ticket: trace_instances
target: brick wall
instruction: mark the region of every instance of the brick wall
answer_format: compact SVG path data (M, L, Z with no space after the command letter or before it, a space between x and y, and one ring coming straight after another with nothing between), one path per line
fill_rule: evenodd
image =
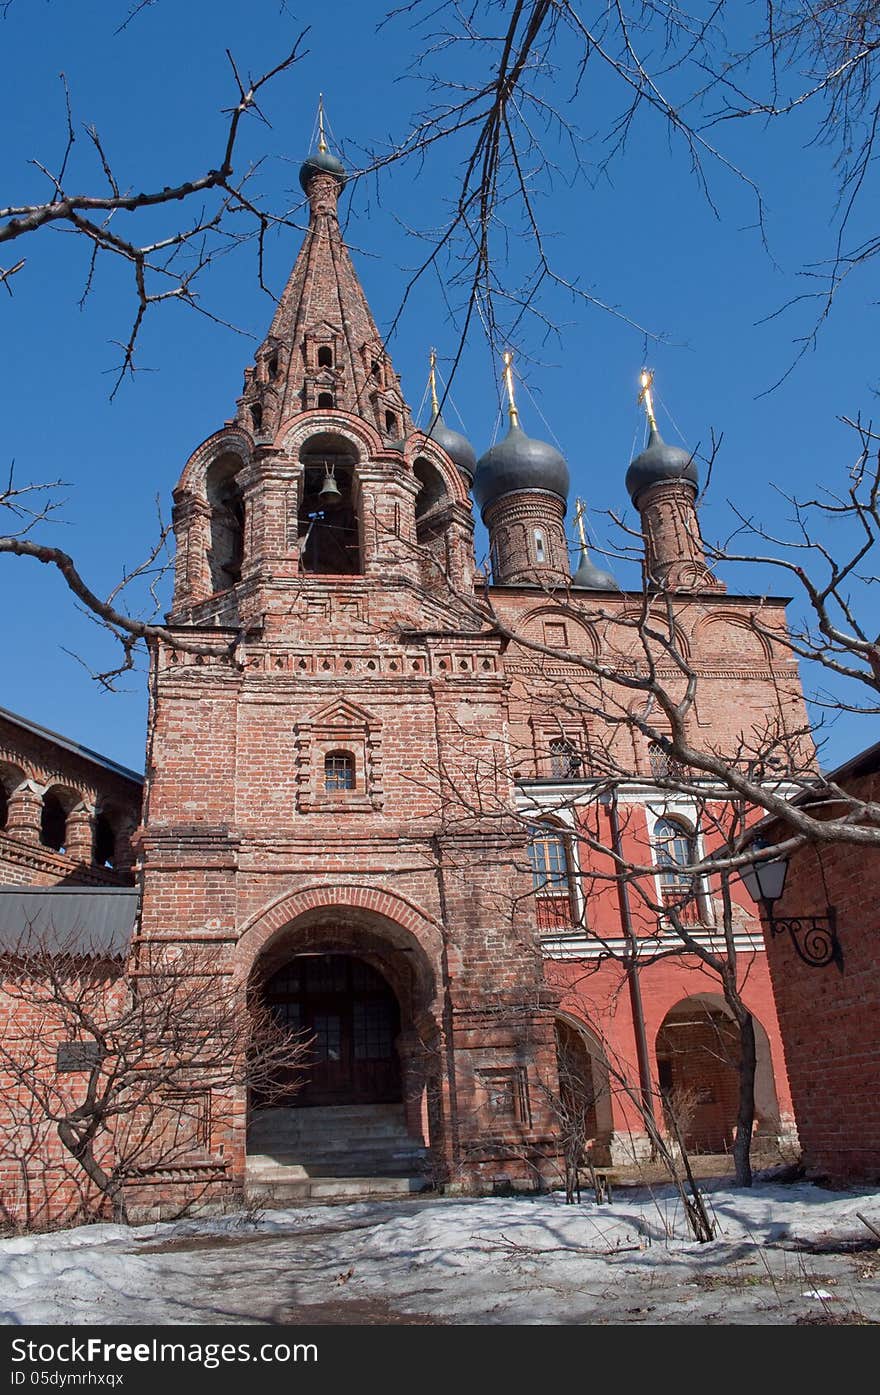
M768 955L805 1161L811 1172L837 1179L880 1180L880 1032L880 853L853 845L833 844L808 846L792 855L784 894L774 909L777 916L824 915L829 904L837 908L839 938L844 957L842 973L833 965L814 969L800 961L786 932L768 939ZM847 789L858 798L876 800L880 791L880 777L874 772L847 781Z

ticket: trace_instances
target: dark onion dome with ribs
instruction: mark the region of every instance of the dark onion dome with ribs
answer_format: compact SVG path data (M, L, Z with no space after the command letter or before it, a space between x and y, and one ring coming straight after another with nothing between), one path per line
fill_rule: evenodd
M299 174L299 181L304 192L308 192L308 184L315 173L329 173L335 177L339 185L340 191L347 181L346 171L342 163L328 151L319 151L307 157L302 165Z
M634 504L637 504L639 495L650 486L664 482L683 481L698 490L698 474L695 459L688 451L665 443L656 426L651 426L647 447L630 463L625 479L626 487Z
M443 449L466 479L469 485L473 480L477 466L474 448L464 435L447 426L439 412L434 417L425 433L428 438L434 441Z
M580 561L577 569L572 578L571 583L572 589L581 589L595 591L620 591L619 584L611 573L603 570L595 565L590 558L588 549L582 546L580 550Z
M542 491L555 494L566 504L570 483L568 466L563 456L550 444L527 436L518 425L511 425L510 430L503 440L488 450L478 461L473 484L474 496L483 513L495 501L508 494L523 491Z

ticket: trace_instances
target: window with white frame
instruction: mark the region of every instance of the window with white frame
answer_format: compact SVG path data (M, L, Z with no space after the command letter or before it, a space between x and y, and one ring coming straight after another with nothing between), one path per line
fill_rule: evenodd
M570 928L573 917L573 905L570 849L565 833L556 826L548 824L534 827L529 838L528 853L536 899L537 924L539 929Z
M545 537L541 529L535 529L533 536L534 540L535 558L536 562L543 563L546 559Z
M699 923L703 921L700 879L684 869L693 864L699 857L697 836L681 819L664 815L654 823L653 838L663 904L677 913L683 923Z

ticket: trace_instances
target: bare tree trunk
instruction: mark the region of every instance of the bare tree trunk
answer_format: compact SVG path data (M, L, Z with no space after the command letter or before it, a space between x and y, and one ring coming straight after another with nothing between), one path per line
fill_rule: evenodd
M755 1088L756 1052L754 1022L752 1015L746 1010L739 1021L740 1037L739 1096L737 1118L733 1149L736 1186L749 1187L753 1184L750 1154L755 1115Z
M63 1145L94 1184L110 1203L112 1220L120 1224L128 1224L129 1220L122 1182L119 1177L101 1167L94 1155L93 1140L89 1137L81 1138L67 1120L61 1120L57 1127L58 1136Z

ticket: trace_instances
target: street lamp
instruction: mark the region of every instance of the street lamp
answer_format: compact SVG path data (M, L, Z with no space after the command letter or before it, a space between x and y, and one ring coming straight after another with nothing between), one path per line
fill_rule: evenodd
M782 895L788 871L789 857L771 857L753 863L740 869L740 877L753 899L760 903L772 937L787 931L799 958L810 967L825 967L833 963L843 972L843 956L837 933L836 907L828 905L825 916L806 916L776 917L772 908ZM765 845L757 840L750 845L753 850L760 851Z

